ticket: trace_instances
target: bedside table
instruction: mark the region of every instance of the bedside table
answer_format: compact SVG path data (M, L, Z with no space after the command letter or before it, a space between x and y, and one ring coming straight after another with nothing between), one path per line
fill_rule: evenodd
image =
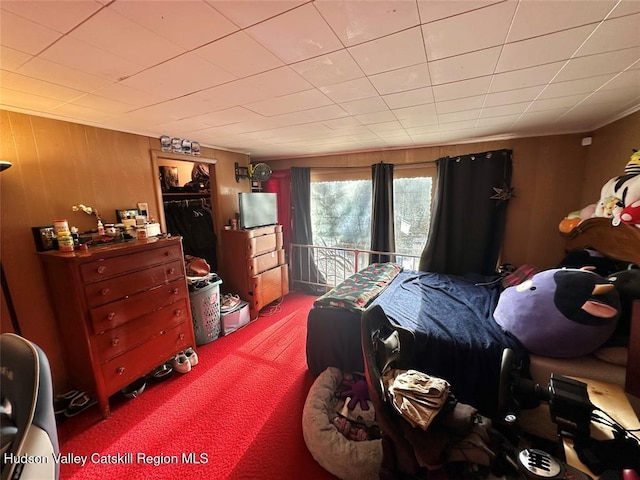
M582 378L572 377L579 381L586 383L590 401L597 407L612 416L616 421L629 430L640 428L640 423L626 396L624 391L621 386L605 382ZM590 475L594 478L599 477L580 461L576 452L573 447L573 440L566 438L562 438L563 446L566 459L566 463ZM599 423L591 422L591 436L598 440L604 440L614 438L610 428Z

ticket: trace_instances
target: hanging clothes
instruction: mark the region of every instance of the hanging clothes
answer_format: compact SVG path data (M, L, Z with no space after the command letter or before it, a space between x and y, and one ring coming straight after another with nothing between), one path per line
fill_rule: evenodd
M217 239L215 234L213 213L209 201L205 199L170 201L164 202L165 217L167 232L173 235L183 236L183 244L184 254L204 258L209 264L212 272L217 271L216 245Z

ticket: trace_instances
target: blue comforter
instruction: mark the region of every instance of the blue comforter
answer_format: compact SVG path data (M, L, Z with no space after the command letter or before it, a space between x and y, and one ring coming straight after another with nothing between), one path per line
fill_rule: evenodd
M528 356L521 344L494 321L493 313L502 290L499 284L489 286L475 284L488 280L483 277L446 275L415 271L402 271L394 280L371 304L380 304L390 320L414 332L416 339L412 353L415 368L429 374L443 378L450 382L454 394L460 401L473 405L486 415L493 416L497 409L497 396L502 353L504 348L512 348L516 353L516 359L528 369Z

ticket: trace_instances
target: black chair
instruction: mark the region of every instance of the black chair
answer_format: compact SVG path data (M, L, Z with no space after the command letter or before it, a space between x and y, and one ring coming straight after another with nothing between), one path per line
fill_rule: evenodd
M53 402L53 389L49 362L44 352L36 345L20 336L10 333L0 335L0 382L2 429L1 439L2 445L2 462L1 479L41 480L57 479L59 475L59 467L53 456L59 454L59 448Z
M414 333L399 326L392 325L381 307L376 304L363 312L361 319L361 335L365 372L370 398L376 413L376 419L382 435L383 457L380 473L380 479L409 479L420 478L426 474L418 463L412 446L403 433L402 417L396 413L387 396L381 375L387 367L402 368L409 368L411 361L411 351L414 340Z

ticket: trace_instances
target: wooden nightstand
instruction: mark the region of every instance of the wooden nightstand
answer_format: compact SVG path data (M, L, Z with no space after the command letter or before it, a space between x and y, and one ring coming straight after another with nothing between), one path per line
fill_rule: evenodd
M619 385L588 379L572 377L579 381L586 383L590 400L594 405L610 415L619 423L627 429L636 429L640 428L640 423L625 394L624 390ZM564 437L563 444L566 459L566 463L590 475L594 478L598 477L585 466L579 459L576 452L573 447L573 441ZM599 423L591 422L591 436L596 439L601 440L613 438L611 429Z

